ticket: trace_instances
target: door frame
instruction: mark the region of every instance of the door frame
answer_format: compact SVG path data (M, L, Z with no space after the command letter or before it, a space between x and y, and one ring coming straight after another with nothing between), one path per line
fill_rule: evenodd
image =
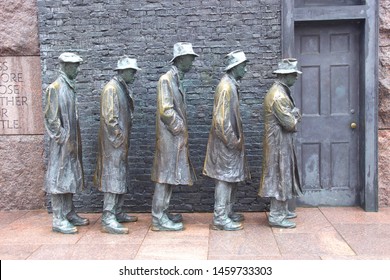
M366 211L373 212L378 211L378 63L378 36L379 32L378 25L378 0L366 1L363 5L309 7L295 8L295 0L282 0L281 6L282 46L282 57L293 57L295 53L295 23L300 22L329 21L352 20L359 20L363 22L360 62L361 69L360 104L360 116L361 128L359 138L359 150L360 198L360 205Z

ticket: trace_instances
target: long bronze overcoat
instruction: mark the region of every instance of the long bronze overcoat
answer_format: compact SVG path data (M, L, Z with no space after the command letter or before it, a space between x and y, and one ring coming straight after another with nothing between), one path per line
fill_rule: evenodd
M97 165L94 176L94 183L98 186L100 191L113 193L122 194L127 192L127 185L128 155L133 111L134 109L132 96L125 82L121 77L117 76L107 83L103 89L101 96L100 128L99 132Z
M48 169L46 174L45 187L46 192L54 194L75 193L82 190L84 186L84 177L82 163L82 151L79 122L76 102L76 95L73 81L69 80L65 74L61 72L57 80L48 87L45 94L45 98L44 121L47 132L50 138L49 149Z
M285 85L279 82L275 82L266 95L264 101L264 122L265 128L264 132L263 153L263 169L259 192L259 195L263 197L272 197L283 201L302 194L294 142L294 137L298 121L300 117L299 111L295 106L294 102L291 96L290 89Z
M185 93L180 83L177 67L173 66L168 72L160 77L157 88L157 102L156 125L156 143L155 154L152 171L151 178L153 182L175 185L192 185L195 179L195 175L189 158L187 121L186 108Z
M243 130L239 107L239 102L238 85L234 78L226 74L222 78L215 91L213 115L212 125L209 136L205 161L204 164L203 174L222 181L231 182L240 182L250 178L249 168L246 157L245 151Z

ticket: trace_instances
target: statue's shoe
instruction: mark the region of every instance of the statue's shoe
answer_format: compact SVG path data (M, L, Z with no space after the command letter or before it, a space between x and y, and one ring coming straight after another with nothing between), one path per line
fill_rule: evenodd
M102 223L102 232L113 234L128 234L129 231L127 227L125 227L119 223L114 219L110 219L108 220L103 220Z
M182 215L178 213L179 214L176 214L166 213L168 217L171 221L175 223L179 223L183 221L183 219Z
M67 215L67 217L68 221L74 225L77 226L84 226L89 224L89 220L87 218L83 218L78 215L74 212L72 212Z
M238 222L232 221L232 220L225 224L221 224L213 223L212 229L215 230L233 231L242 230L243 228L242 224Z
M288 211L286 218L288 219L292 219L297 217L297 214L294 212Z
M279 222L273 222L269 221L269 225L272 227L285 228L295 228L296 226L296 224L295 223L285 219L283 221Z
M235 222L241 222L245 220L245 218L243 214L241 214L233 212L234 213L230 213L229 216L230 219Z
M154 231L180 231L184 229L183 223L180 222L176 223L168 219L165 220L161 222L153 222L152 225L151 230Z
M116 217L117 222L121 223L124 222L136 222L138 219L138 217L134 216L127 215L126 213L119 213L121 214L117 214Z
M78 232L77 228L67 220L65 219L57 222L53 222L52 230L55 232L57 232L65 234L74 234Z

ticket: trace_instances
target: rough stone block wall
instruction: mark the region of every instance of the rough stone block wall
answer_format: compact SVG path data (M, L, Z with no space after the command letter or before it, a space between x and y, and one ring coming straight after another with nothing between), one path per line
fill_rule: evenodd
M41 209L45 207L44 199L45 197L43 189L44 169L43 160L43 135L33 135L29 136L21 135L13 135L9 136L0 136L0 168L1 172L0 177L0 210L22 210Z
M378 146L379 154L378 158L379 174L379 206L381 207L390 205L390 0L380 0L379 17L380 24L379 35L379 98L378 119L379 123L378 142Z
M43 179L44 175L43 152L43 133L36 135L0 135L0 210L29 209L36 209L44 207ZM0 61L5 57L22 57L39 56L38 31L36 0L15 0L13 1L0 1L0 40ZM38 64L30 67L39 67L39 59Z
M156 86L159 77L169 69L168 61L172 58L172 45L179 41L190 41L200 56L184 80L187 94L190 146L190 156L199 179L193 187L182 186L175 188L172 198L172 209L179 211L211 211L213 207L214 181L201 175L211 121L214 90L223 73L225 54L237 49L244 50L249 60L248 71L241 84L241 110L252 177L251 181L239 186L237 209L244 211L258 211L266 208L265 201L257 197L262 161L261 143L263 126L261 109L263 96L273 81L272 71L281 55L280 4L280 0L184 0L180 1L132 0L73 0L67 1L37 0L39 12L39 33L44 89L56 79L58 66L57 58L62 51L75 51L84 58L77 81L77 87L83 144L83 158L87 187L82 194L76 196L76 205L80 210L101 211L102 196L92 184L92 176L95 168L99 119L99 98L102 87L114 74L113 69L118 59L125 54L136 57L143 71L137 73L137 79L133 86L135 101L135 112L129 159L130 172L128 180L131 189L125 203L129 211L150 211L154 186L150 179L155 143Z

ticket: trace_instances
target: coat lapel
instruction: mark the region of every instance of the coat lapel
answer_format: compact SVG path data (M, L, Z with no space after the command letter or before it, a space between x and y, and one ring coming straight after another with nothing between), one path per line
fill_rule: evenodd
M132 113L134 110L134 105L132 93L129 90L126 83L125 82L121 77L118 76L114 78L117 83L119 88L121 88L124 93L126 101L128 104L131 111Z

